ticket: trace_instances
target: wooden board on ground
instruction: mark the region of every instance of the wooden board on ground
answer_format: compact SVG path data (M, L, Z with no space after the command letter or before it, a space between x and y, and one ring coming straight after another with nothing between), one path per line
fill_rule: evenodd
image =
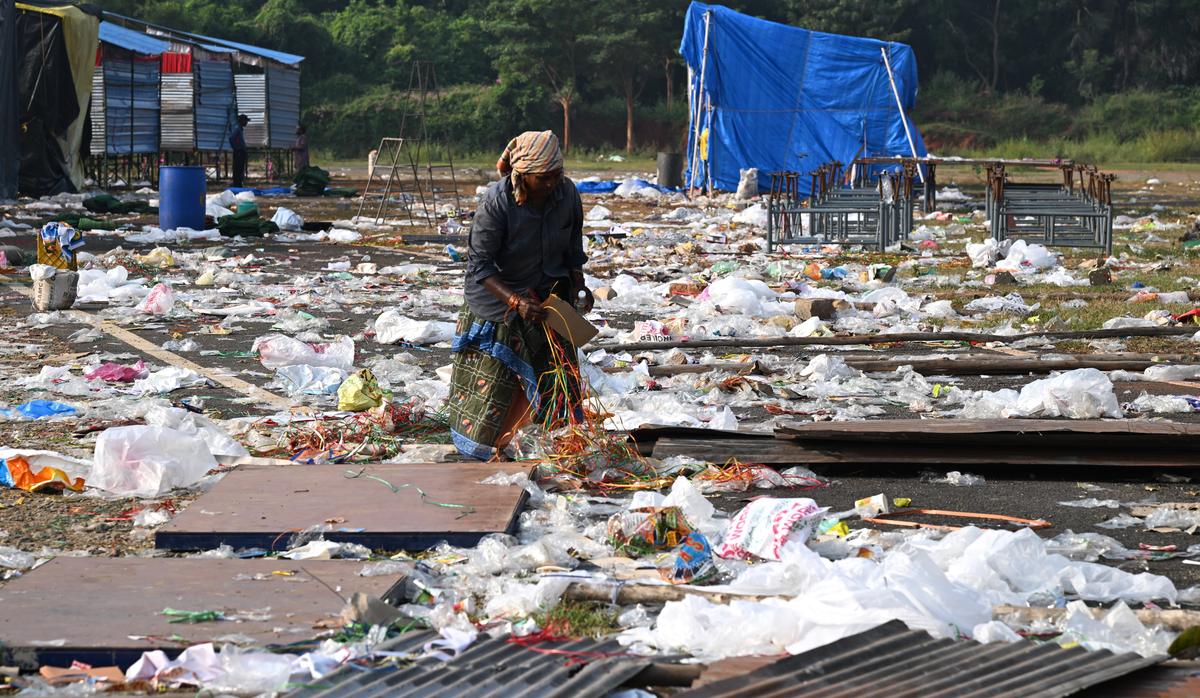
M1195 452L1156 449L1058 448L1007 446L1003 448L980 449L960 444L926 445L908 442L899 443L814 441L802 443L784 439L695 439L663 437L655 443L651 456L660 459L684 455L716 463L725 463L734 458L740 462L778 466L801 465L828 466L914 465L952 468L956 466L1072 466L1195 468L1199 461Z
M317 637L323 630L315 625L335 619L352 593L360 592L395 602L389 593L399 581L395 575L358 576L365 563L358 561L318 561L154 558L64 558L57 558L6 584L0 592L5 611L0 617L0 664L32 670L43 664L66 666L77 660L94 666L113 665L127 667L145 651L159 649L173 656L190 645L233 634L250 636L257 645L282 645ZM228 619L201 623L172 623L162 612L166 609L219 611Z
M1200 425L1165 421L1134 420L940 419L899 419L809 423L791 422L779 425L776 430L776 437L808 442L827 441L944 444L1036 446L1075 446L1096 448L1150 446L1177 449L1200 449Z
M530 466L507 463L446 463L420 464L245 466L234 470L156 533L156 547L172 550L205 550L227 544L237 548L260 547L272 550L284 550L291 533L328 522L330 530L323 535L327 540L357 543L380 550L423 550L445 541L458 546L472 546L489 533L513 533L527 493L520 487L478 484L482 480L498 472L509 474L530 471Z

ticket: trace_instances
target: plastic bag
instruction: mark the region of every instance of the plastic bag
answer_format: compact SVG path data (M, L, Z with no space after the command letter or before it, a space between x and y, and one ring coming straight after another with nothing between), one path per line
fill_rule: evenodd
M353 369L355 346L352 338L345 336L338 336L333 342L312 344L279 334L261 336L255 341L252 350L258 352L263 366L273 370L286 366L299 365L318 366L336 368L348 372Z
M297 231L301 230L304 223L303 218L288 208L280 207L276 211L271 220L274 223L282 230L291 231Z
M1100 370L1093 368L1082 368L1062 373L1049 378L1035 381L1024 386L1021 390L1015 406L1008 416L1033 417L1066 417L1074 419L1094 419L1104 417L1123 418L1124 414L1116 397L1111 380Z
M0 408L0 416L10 419L18 420L27 419L31 420L51 418L57 416L68 416L76 414L76 409L64 403L39 399L35 399L12 408Z
M338 400L338 409L344 411L360 412L376 408L382 403L383 395L376 379L370 369L363 369L353 374L344 381L337 390Z
M736 197L740 199L748 199L757 196L759 192L758 179L758 168L747 168L738 170L740 177L736 193Z
M276 377L286 391L292 396L302 394L316 395L336 393L347 377L347 372L340 368L304 365L284 366L276 370Z
M376 341L382 344L394 344L400 342L407 342L415 344L430 344L452 341L455 331L455 323L427 320L415 320L402 315L395 310L386 310L376 319L374 325L376 336Z
M199 434L189 434L176 429L152 426L112 427L101 433L96 443L93 468L88 484L113 494L123 496L154 497L162 495L174 488L192 486L218 465L204 439Z
M751 502L733 517L725 534L724 541L716 552L722 558L780 560L784 543L790 541L803 544L819 523L827 508L819 507L814 500L805 498L789 499L778 499L765 497Z
M165 283L160 282L153 287L137 308L138 312L159 315L165 315L169 313L174 305L175 299L174 293L170 286Z
M84 482L82 478L72 478L62 470L49 466L45 466L35 469L24 457L15 456L0 461L0 486L15 488L31 492L46 491L60 491L67 489L78 492L83 490Z
M89 380L102 380L108 382L131 382L146 375L147 371L144 361L140 360L135 365L124 365L110 362L106 362L89 372L85 373L85 378Z

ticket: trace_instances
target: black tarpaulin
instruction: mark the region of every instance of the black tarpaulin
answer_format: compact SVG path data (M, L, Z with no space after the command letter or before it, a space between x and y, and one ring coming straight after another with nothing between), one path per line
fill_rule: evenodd
M16 17L15 0L0 0L0 199L11 199L17 195L20 152L18 137L18 116L17 112L18 96L16 77Z
M57 16L40 12L22 11L17 13L16 25L18 108L20 143L19 189L22 194L33 196L51 195L76 190L70 178L69 166L60 141L79 114L74 78L69 60L62 21Z

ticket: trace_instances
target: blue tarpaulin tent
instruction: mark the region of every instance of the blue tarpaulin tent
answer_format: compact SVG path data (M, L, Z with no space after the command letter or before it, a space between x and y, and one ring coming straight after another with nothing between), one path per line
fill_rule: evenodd
M750 17L721 6L692 3L688 9L680 52L689 67L691 108L688 136L687 180L700 186L710 180L713 189L734 190L738 186L740 168L758 167L760 190L769 186L767 173L787 171L806 173L833 159L848 164L858 157L927 155L919 131L909 118L912 147L905 132L906 113L916 104L917 69L914 51L905 44L816 32ZM898 106L881 50L886 50L903 113ZM800 195L809 195L810 182L803 176Z

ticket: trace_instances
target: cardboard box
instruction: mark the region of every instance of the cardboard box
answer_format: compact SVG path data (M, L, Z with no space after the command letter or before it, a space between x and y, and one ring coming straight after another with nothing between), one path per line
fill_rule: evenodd
M578 313L569 303L555 295L551 295L543 304L548 314L546 322L562 337L578 348L585 345L598 334L599 330Z

